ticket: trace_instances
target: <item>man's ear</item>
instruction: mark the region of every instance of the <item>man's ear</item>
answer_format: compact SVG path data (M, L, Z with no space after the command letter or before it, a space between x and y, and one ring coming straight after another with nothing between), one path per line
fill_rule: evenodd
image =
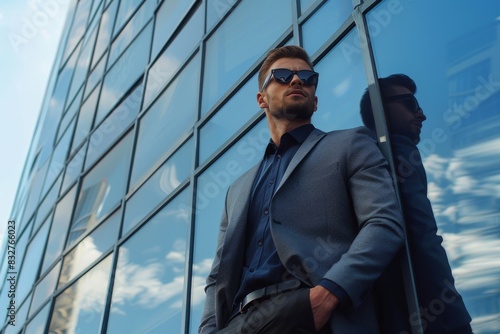
M266 109L268 108L267 99L265 93L261 91L257 93L257 100L258 106L262 109Z
M314 98L314 111L318 110L317 109L317 107L318 99L316 95Z

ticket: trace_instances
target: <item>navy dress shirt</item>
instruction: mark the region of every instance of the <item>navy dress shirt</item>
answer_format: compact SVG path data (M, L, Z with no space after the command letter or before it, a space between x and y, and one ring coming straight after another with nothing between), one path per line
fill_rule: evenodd
M239 310L240 303L248 293L283 281L290 277L279 258L270 230L269 210L272 197L284 174L290 162L300 146L315 128L311 123L297 128L283 135L280 140L279 148L271 140L267 147L262 161L252 187L251 199L247 221L245 246L246 252L239 290L233 303L233 314ZM324 279L319 283L336 295L342 302L348 298L346 292L338 285L328 279Z

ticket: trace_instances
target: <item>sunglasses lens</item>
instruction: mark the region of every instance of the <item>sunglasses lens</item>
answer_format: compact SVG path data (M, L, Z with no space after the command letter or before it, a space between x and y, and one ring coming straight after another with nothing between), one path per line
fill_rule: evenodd
M277 82L282 83L289 83L292 79L294 74L291 70L285 69L278 69L274 70L274 78Z
M311 86L312 85L316 85L318 81L318 76L315 72L307 70L303 70L298 72L299 77L305 85Z
M312 85L316 85L318 81L318 75L316 72L308 70L294 71L287 69L276 69L273 71L273 75L276 82L283 84L289 83L293 78L294 75L297 74L299 78L304 84L309 86Z

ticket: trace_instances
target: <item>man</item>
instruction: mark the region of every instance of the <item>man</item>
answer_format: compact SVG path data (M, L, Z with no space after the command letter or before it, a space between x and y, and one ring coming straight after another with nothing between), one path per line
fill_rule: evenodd
M419 142L422 123L427 119L414 95L417 88L413 80L404 74L396 74L379 80L379 84L388 125L398 180L398 184L405 221L408 240L423 329L426 334L472 334L470 323L471 319L459 294L454 287L454 281L445 250L442 246L442 237L437 234L437 227L430 202L427 197L427 182L426 175L417 146ZM386 270L377 284L377 291L384 297L380 299L379 309L382 314L381 320L383 332L397 334L410 332L410 325L418 319L407 311L400 264L395 260ZM361 114L364 124L374 132L375 128L369 93L366 89L360 103Z
M261 163L251 169L232 184L228 191L218 239L216 255L207 281L205 306L199 333L338 333L359 334L379 333L374 301L371 289L375 281L403 244L402 219L387 165L368 130L363 128L325 133L311 125L311 117L317 108L316 87L319 79L306 52L300 47L287 46L270 51L259 72L258 104L265 112L271 135L271 139Z

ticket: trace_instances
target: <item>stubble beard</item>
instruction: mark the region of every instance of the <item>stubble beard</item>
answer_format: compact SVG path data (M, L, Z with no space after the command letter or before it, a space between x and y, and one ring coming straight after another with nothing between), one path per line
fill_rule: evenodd
M310 120L314 112L314 105L311 101L307 101L301 102L294 101L294 103L290 103L286 105L283 105L270 111L273 116L278 119L301 120Z

